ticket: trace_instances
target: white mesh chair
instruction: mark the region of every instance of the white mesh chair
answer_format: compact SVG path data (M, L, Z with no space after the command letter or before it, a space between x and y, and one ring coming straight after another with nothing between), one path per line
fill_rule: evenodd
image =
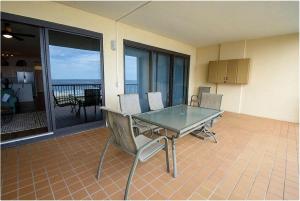
M163 109L164 107L163 103L162 98L161 92L148 92L147 94L148 98L148 102L149 104L150 110L154 111L155 110Z
M121 94L117 96L119 96L119 100L121 112L125 114L132 115L141 113L141 109L139 99L139 95L137 94ZM143 134L150 131L152 136L154 130L158 128L157 126L138 120L134 119L133 122L133 127L139 131L136 133L140 133Z
M137 165L139 161L142 162L146 161L160 151L165 149L166 158L166 162L167 172L169 172L168 144L168 140L166 136L161 136L155 139L150 139L143 135L138 135L136 138L133 132L132 119L130 115L126 115L109 109L104 107L101 107L105 114L106 119L106 123L111 132L111 135L107 141L103 151L100 156L99 166L97 172L97 180L100 176L105 154L110 144L114 144L116 146L120 149L134 156L135 156L128 178L126 186L125 191L124 199L126 200L128 197L131 181L135 171ZM163 143L160 141L164 141Z
M201 96L200 107L212 109L216 110L220 110L221 106L222 100L223 95L219 94L204 93L203 92ZM192 134L202 138L207 137L213 137L215 142L217 142L216 137L215 139L215 134L217 134L213 132L208 129L211 128L216 121L216 119L214 119L207 123L202 129L194 131Z

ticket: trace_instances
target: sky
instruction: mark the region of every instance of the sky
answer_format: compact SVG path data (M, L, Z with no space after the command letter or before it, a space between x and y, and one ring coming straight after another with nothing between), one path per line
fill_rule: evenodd
M137 57L129 56L126 55L125 58L125 67L126 65L125 78L127 80L137 80Z
M57 79L101 79L100 64L100 52L96 51L86 50L73 48L49 45L50 56L51 74L52 79L56 80ZM125 63L126 67L125 76L126 80L137 80L137 58L132 56L125 56Z
M86 50L73 48L49 45L50 56L51 74L52 79L101 79L100 62L100 52L96 51Z

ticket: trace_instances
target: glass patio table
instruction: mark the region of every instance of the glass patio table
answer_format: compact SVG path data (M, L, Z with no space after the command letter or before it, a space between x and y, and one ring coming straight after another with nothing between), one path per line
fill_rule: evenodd
M175 143L177 139L186 135L205 126L205 124L218 117L223 113L223 111L205 108L188 106L186 105L179 105L175 106L169 107L163 109L134 115L132 117L140 120L157 126L165 129L166 134L167 136L167 130L173 131L175 134L170 137L172 144L173 170L173 175L175 178L177 174L176 157L176 147Z

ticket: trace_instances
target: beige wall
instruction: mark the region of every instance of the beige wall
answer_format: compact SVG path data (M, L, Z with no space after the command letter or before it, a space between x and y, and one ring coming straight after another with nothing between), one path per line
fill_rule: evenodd
M123 39L127 39L146 44L166 49L186 54L191 55L190 68L189 95L193 94L193 90L197 87L193 85L196 78L192 72L194 72L196 64L196 48L178 41L139 29L120 23L116 23L112 20L92 14L54 2L1 2L1 11L14 14L48 21L62 24L98 32L103 34L104 58L106 105L110 107L118 107L118 103L117 94L123 93L124 88L123 71ZM110 49L111 40L116 40L116 37L118 42L117 44L118 48L116 52Z
M294 122L299 122L299 102L298 98L299 92L299 60L298 43L299 41L298 34L287 35L227 43L220 44L220 59L251 58L251 65L249 81L248 85L218 85L218 93L224 94L222 106L222 109L229 111L282 120ZM207 85L212 86L212 91L215 91L215 85L207 83L207 65L209 60L217 60L219 56L219 45L197 48L197 72L200 78L196 81L196 85Z

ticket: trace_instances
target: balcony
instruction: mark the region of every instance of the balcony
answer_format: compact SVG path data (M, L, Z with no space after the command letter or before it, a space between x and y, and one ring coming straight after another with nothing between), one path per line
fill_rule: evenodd
M86 84L53 84L52 86L54 101L56 125L59 128L76 125L87 122L96 121L100 120L102 118L102 114L98 106L102 105L102 97L101 84L92 84L88 83Z

